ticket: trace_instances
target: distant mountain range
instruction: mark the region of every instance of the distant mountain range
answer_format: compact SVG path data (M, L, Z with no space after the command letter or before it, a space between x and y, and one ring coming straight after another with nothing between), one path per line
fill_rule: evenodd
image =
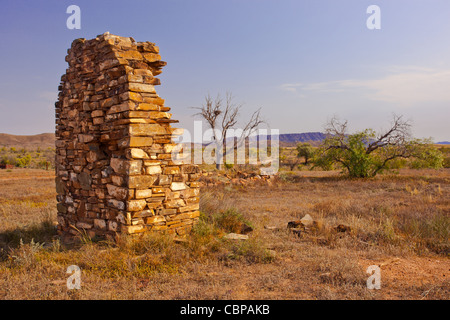
M319 143L326 138L325 134L320 132L308 132L306 133L281 134L279 136L279 140L280 146L295 146L297 143L302 142L309 142L314 145Z
M31 149L36 149L37 147L44 148L50 147L54 148L55 144L55 133L45 133L34 135L15 135L0 133L0 146ZM325 134L320 132L308 132L304 133L279 134L279 140L280 146L283 147L295 146L298 142L308 142L313 145L317 145L325 138ZM436 144L450 144L450 141L440 141Z
M298 143L305 142L311 143L313 145L318 145L321 141L325 139L325 134L320 132L309 132L305 133L280 134L278 137L280 147L292 147L297 145ZM260 136L256 137L251 137L250 140L255 142Z
M293 147L302 142L307 142L315 146L319 145L322 140L326 138L325 134L318 132L308 132L306 133L302 133L282 134L278 135L279 143L280 147ZM250 136L248 141L256 141L260 139L266 139L267 136L258 135L260 136ZM233 138L227 138L227 141L232 141ZM209 142L202 144L205 146L211 143ZM272 140L275 139L276 135L272 135ZM197 142L195 145L199 145Z
M42 149L50 147L53 148L55 147L55 133L45 133L34 135L15 135L3 133L0 133L0 147L10 147L30 149L37 149L38 147Z

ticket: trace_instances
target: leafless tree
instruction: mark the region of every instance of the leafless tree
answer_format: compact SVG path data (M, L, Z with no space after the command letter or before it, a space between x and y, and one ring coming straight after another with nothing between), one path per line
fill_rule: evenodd
M228 91L224 102L219 94L214 100L209 94L205 97L205 101L202 107L194 108L200 111L194 115L200 115L208 124L213 133L214 144L216 142L216 168L220 169L223 158L230 149L224 149L225 142L230 129L238 129L234 126L238 125L239 113L243 106L242 104L237 104L233 102L233 95ZM261 119L260 112L260 108L253 113L248 121L240 128L242 130L235 144L233 150L239 147L257 128L260 125L265 121Z
M396 115L394 113L392 123L389 129L383 132L378 134L374 140L368 146L366 152L368 154L374 151L379 148L387 146L405 146L406 142L410 140L412 136L411 131L411 124L409 120L404 120L402 116Z

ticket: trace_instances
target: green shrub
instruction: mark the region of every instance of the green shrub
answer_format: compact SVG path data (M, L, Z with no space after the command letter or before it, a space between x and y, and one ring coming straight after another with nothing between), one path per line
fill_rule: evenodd
M31 161L31 155L29 154L27 154L21 157L17 157L16 160L16 166L24 168L29 166L29 165Z
M395 117L393 127L386 133L376 133L373 129L368 129L352 134L347 134L347 122L341 123L333 119L329 125L328 136L322 143L316 154L314 161L316 167L320 167L325 170L329 170L335 166L340 166L351 177L365 178L369 177L373 177L379 173L390 169L389 165L396 159L410 159L412 168L432 168L437 169L442 167L443 157L442 153L433 145L430 139L414 139L409 137L409 123L401 120L401 117Z
M233 208L227 210L213 214L211 218L214 225L225 232L239 233L241 229L243 224L251 226L251 223L244 218L240 212Z
M443 163L443 167L446 168L450 168L450 156L448 156L444 158Z
M229 241L228 244L230 247L230 252L226 258L232 260L243 260L249 263L269 263L274 261L275 257L273 253L265 247L263 243L256 238L250 238L249 240L236 242L234 241Z

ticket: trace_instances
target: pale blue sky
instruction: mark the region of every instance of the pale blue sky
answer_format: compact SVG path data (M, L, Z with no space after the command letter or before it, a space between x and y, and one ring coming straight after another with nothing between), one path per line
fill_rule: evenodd
M106 31L122 36L132 36L138 41L152 41L159 46L163 60L169 62L160 76L162 83L156 90L172 109L173 118L181 120L180 127L192 128L194 107L202 104L205 94L232 92L237 102L244 103L243 119L260 107L264 118L282 133L321 131L325 122L334 114L349 120L352 131L369 127L376 129L388 126L392 113L402 114L414 122L414 134L418 137L432 137L437 141L450 139L450 0L370 0L295 0L244 0L76 1L47 0L41 1L1 0L0 27L3 36L0 45L0 132L16 134L31 134L54 131L54 105L60 78L67 66L64 57L73 39L81 37L90 39ZM81 8L81 30L66 29L66 8L73 3ZM366 8L373 3L381 7L381 30L368 30Z

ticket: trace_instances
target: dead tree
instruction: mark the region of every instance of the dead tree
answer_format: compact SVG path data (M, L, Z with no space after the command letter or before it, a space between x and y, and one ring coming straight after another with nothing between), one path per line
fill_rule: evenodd
M227 135L231 129L236 129L242 104L235 104L231 93L227 92L225 101L222 100L219 95L214 99L208 94L205 98L205 102L202 107L194 108L200 110L199 112L195 114L201 116L208 124L213 133L213 141L216 145L216 168L220 169L223 159L230 150L229 148L224 149L228 137ZM260 108L254 112L249 120L239 130L240 134L236 137L238 141L234 141L234 135L233 138L233 150L234 150L241 146L246 140L256 129L260 125L265 122L260 118Z

